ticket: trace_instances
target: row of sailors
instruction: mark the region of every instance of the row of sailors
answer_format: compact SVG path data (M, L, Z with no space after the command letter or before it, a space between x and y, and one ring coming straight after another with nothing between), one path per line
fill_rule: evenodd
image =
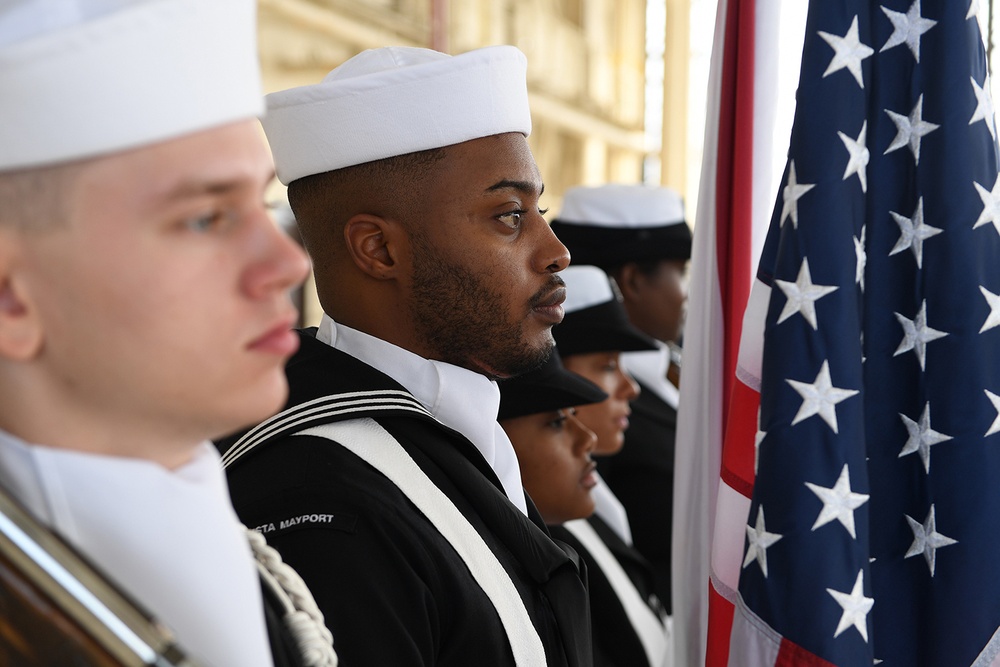
M275 578L260 563L302 576L300 613L331 629L344 665L668 665L669 527L675 387L666 377L667 344L678 332L690 235L676 194L660 188L613 186L572 190L551 228L538 208L543 186L526 140L531 128L523 56L515 47L491 47L452 57L425 49L391 47L364 52L332 71L321 83L272 94L262 114L252 4L244 0L142 0L137 2L13 0L0 12L0 345L0 485L175 631L182 645L206 665L337 664L330 646L302 650L302 633L281 624L268 588ZM259 116L311 259L324 315L319 328L292 333L288 293L308 271L305 256L268 221L262 201L271 166L252 119ZM556 449L523 421L542 414L544 430L573 444L578 469L545 469ZM643 426L655 435L621 450L631 401L633 434ZM243 524L256 528L281 553L250 548ZM330 643L323 625L309 636ZM591 452L607 482L591 470Z

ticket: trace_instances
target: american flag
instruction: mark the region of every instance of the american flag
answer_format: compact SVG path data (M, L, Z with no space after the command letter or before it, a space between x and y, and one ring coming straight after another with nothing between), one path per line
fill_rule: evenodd
M748 513L753 479L753 436L756 426L756 404L746 410L744 401L729 400L733 386L740 387L735 375L745 309L782 175L774 154L786 155L791 122L787 107L793 108L805 19L805 4L783 8L781 0L719 0L709 77L704 148L690 276L690 296L685 329L684 368L676 443L674 512L672 553L675 665L726 666L743 545L743 524ZM732 433L749 432L749 446L737 441L723 458L723 430L728 422ZM729 454L749 450L750 466Z
M967 0L815 0L810 5L789 158L750 303L763 323L759 367L742 349L738 372L743 387L759 391L758 433L744 439L756 449L745 457L756 473L747 521L729 660L731 665L1000 665L1000 185L995 124L986 61L974 3ZM744 326L744 350L753 345L753 326Z
M770 215L777 175L754 168L756 160L771 163L775 71L778 53L774 50L758 50L757 27L777 24L777 9L764 4L759 18L755 0L719 0L709 79L704 152L690 271L690 296L685 328L684 371L677 425L672 549L673 639L676 665L698 665L705 662L710 603L727 607L724 635L728 637L737 574L731 577L728 600L709 590L711 538L713 531L727 401L734 374L744 310ZM747 501L732 514L746 514Z

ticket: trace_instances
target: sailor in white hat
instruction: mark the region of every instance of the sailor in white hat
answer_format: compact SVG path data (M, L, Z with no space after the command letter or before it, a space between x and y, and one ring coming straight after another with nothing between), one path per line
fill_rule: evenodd
M552 531L554 535L570 544L587 563L593 628L595 667L626 665L637 667L668 667L672 649L666 612L654 589L654 574L650 564L634 547L629 513L598 473L592 492L596 510L590 518L568 521ZM630 429L630 418L638 391L637 385L619 363L624 354L656 349L654 340L645 335L629 322L617 285L600 269L593 265L570 266L564 273L567 291L564 320L554 331L558 350L567 368L600 387L608 396L604 401L581 406L577 409L577 418L597 435L594 453L598 466L621 455L627 450L626 435Z
M575 416L578 406L600 402L609 397L605 392L580 376L565 369L557 351L552 354L542 367L500 383L501 399L498 420L511 440L516 452L524 485L545 522L550 526L589 516L595 511L591 491L597 483L595 465L591 456L597 437Z
M675 344L681 333L686 295L684 277L691 252L692 233L685 221L681 197L672 189L656 186L611 184L602 186L570 188L565 195L562 209L552 224L553 230L572 252L575 264L595 264L615 278L623 298L623 303L631 324L658 342L656 350L628 352L621 356L622 367L636 380L642 392L631 404L632 416L621 454L599 460L598 471L628 511L635 547L652 563L656 577L656 592L669 610L674 453L674 442L679 394L672 356L679 357Z
M255 4L247 0L51 0L9 0L0 4L0 345L0 485L91 560L132 597L173 630L185 652L205 665L266 667L273 664L259 575L248 539L231 506L218 454L208 441L276 411L288 395L282 366L298 344L289 330L297 317L286 293L307 274L307 258L270 222L262 198L274 172L254 118L263 111L256 51Z
M257 526L306 579L337 638L337 651L347 663L370 665L590 665L590 644L585 591L574 557L551 540L537 511L524 494L513 446L496 421L501 396L495 381L539 367L553 346L551 327L561 320L564 292L559 273L570 259L541 214L542 181L525 138L530 131L525 58L515 47L497 46L452 56L424 49L390 47L363 52L331 72L321 83L270 94L264 128L315 269L318 292L325 314L318 330L302 332L301 348L287 368L293 395L285 411L224 448L235 506L248 525Z

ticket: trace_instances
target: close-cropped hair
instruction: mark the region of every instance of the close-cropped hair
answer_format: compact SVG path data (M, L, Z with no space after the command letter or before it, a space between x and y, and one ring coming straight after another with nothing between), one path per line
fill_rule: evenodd
M303 244L311 258L316 287L320 302L329 313L338 298L336 272L350 264L344 236L346 223L355 215L366 214L405 224L420 215L420 209L425 203L419 196L424 190L425 181L435 170L435 166L446 156L446 149L433 149L378 160L297 179L289 184L287 194ZM408 228L415 235L419 234L419 224Z
M64 224L68 215L67 193L80 167L76 164L67 164L12 171L0 172L0 227L13 227L21 231L44 231Z
M288 187L288 198L306 248L313 259L314 265L320 265L335 261L337 250L342 244L343 225L353 216L362 213L404 221L417 204L422 184L435 165L446 156L446 149L438 148L391 157L304 177L291 182Z

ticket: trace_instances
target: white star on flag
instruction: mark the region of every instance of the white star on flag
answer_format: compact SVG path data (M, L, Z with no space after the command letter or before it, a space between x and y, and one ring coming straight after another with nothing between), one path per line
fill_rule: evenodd
M866 144L867 121L864 121L861 131L857 139L853 139L839 130L838 134L849 154L849 159L842 180L847 180L852 174L857 174L863 191L867 192L867 169L870 159L870 153Z
M916 259L918 268L922 268L923 242L927 239L941 233L942 229L924 223L923 202L922 195L918 200L917 207L911 218L907 218L895 212L889 211L891 215L900 227L900 238L890 252L890 257L908 248L911 249Z
M822 526L836 519L846 528L851 537L857 539L854 521L854 511L869 500L869 495L856 493L851 490L848 465L845 464L839 477L833 487L827 488L808 482L804 484L822 501L823 506L812 528L813 531Z
M904 337L894 354L895 357L907 351L913 350L917 356L921 369L925 369L927 343L949 335L948 333L936 330L927 325L926 306L926 300L924 300L915 319L911 320L898 313L894 313L904 332Z
M818 329L815 305L817 300L830 293L837 290L838 286L830 286L813 284L807 258L803 258L797 278L795 282L779 280L774 281L785 294L788 299L776 323L780 324L797 313L801 313L814 330Z
M905 517L914 534L914 540L903 558L909 558L920 554L924 555L932 577L934 576L936 560L936 549L955 544L958 542L936 531L935 508L933 503L923 525L906 514Z
M743 564L744 569L756 560L760 567L765 578L768 576L766 553L767 549L783 537L779 534L766 532L763 506L759 506L755 526L746 525L746 530L748 541L747 552Z
M865 284L864 280L867 257L865 247L866 225L862 227L860 238L853 237L856 259L856 271L855 278L856 282L860 287L861 291L864 292Z
M858 24L858 16L855 15L847 32L843 37L821 31L817 33L834 49L835 54L823 76L824 78L837 71L846 68L851 72L860 87L864 89L861 67L861 61L871 56L875 52L872 48L860 42Z
M806 193L816 186L813 184L798 184L797 179L794 161L790 161L789 172L787 183L782 192L783 200L783 204L781 216L781 225L786 219L790 218L793 224L793 228L797 229L798 219L798 211L797 204L799 199Z
M993 185L992 190L988 191L977 182L973 182L983 204L983 210L973 228L974 229L989 223L993 224L998 233L1000 233L1000 175L999 173Z
M1000 325L1000 295L994 294L981 285L980 289L990 308L990 313L979 331L980 334L997 326Z
M882 52L904 43L909 47L917 63L920 61L920 37L934 26L938 21L922 18L920 0L915 0L906 14L890 10L883 6L881 8L893 25L894 31L882 48Z
M868 637L866 619L874 604L874 599L863 595L863 570L859 570L855 584L850 594L836 591L827 587L827 591L843 609L842 617L834 634L835 638L850 627L855 627L867 643Z
M988 390L983 390L992 404L994 409L997 411L997 416L988 431L984 435L984 437L1000 432L1000 396L994 394Z
M908 116L897 113L887 109L883 109L897 127L897 134L885 152L887 154L905 146L909 146L917 164L919 165L921 142L922 138L940 127L936 124L924 121L922 117L922 108L923 96L921 93L916 104Z
M722 421L698 432L723 431L708 459L724 449L728 466L712 466L698 487L721 488L718 505L701 503L689 524L736 528L736 544L707 538L684 601L707 598L723 612L686 635L717 638L709 650L722 663L827 662L838 665L918 665L928 660L927 637L938 655L971 665L990 643L1000 621L975 612L975 605L1000 600L1000 585L991 586L991 564L1000 560L1000 496L996 463L1000 458L1000 364L993 355L1000 347L1000 98L987 97L993 79L977 22L965 20L971 0L809 0L804 38L795 116L767 230L752 279L739 284L739 294L752 293L741 332L722 325L691 340L725 339L736 371ZM747 525L753 527L763 504L769 532L783 535L767 552L768 575L762 576L755 551L747 565ZM729 267L705 277L718 312L732 299ZM798 201L797 227L788 222L792 201L781 190L791 182L816 185ZM719 37L749 35L749 24L720 20ZM698 660L697 641L679 645L685 666ZM746 228L721 227L720 242L746 237ZM727 249L701 244L708 255L724 259ZM719 121L728 134L733 109ZM764 228L753 226L751 237L759 242ZM937 574L932 556L941 555L941 578ZM988 2L977 0L984 23ZM994 104L998 119L988 128Z
M930 463L930 448L934 445L951 440L953 437L937 432L931 428L930 421L929 402L927 402L918 423L902 413L899 414L910 436L897 458L901 458L916 452L919 456L927 473L929 473Z
M829 362L825 359L820 370L812 384L789 379L785 379L804 400L791 424L794 425L814 415L819 415L835 433L839 432L835 405L859 393L858 390L838 388L833 387L829 369Z
M980 120L985 122L992 137L996 140L995 112L989 84L989 78L988 74L984 81L984 85L980 86L974 78L970 77L976 99L977 99L977 106L969 122L969 126Z

